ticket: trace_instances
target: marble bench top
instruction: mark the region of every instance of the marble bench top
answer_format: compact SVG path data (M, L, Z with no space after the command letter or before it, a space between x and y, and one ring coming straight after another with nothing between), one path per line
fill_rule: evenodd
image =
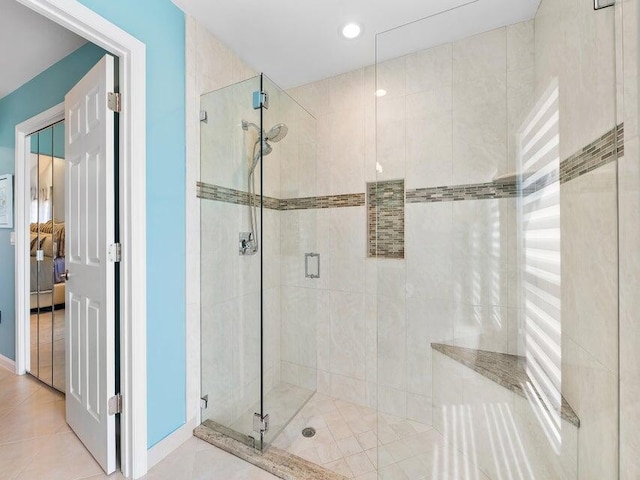
M520 396L526 398L524 385L531 383L525 368L527 361L525 357L488 351L472 349L437 343L432 343L431 348L445 355ZM561 418L580 428L580 421L576 413L562 396L562 401L560 414ZM540 394L536 392L541 400Z

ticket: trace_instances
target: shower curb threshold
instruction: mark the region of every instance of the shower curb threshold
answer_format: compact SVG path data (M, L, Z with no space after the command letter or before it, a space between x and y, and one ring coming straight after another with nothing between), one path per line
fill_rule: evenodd
M261 452L246 444L216 431L203 424L193 429L194 436L204 441L284 480L348 480L346 477L285 451L272 446L268 448L265 452Z

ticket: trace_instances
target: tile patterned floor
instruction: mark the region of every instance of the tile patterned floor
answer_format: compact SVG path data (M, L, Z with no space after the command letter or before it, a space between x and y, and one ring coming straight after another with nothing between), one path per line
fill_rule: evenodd
M291 385L283 382L277 385L265 394L264 402L265 408L265 412L269 414L270 420L269 430L265 437L265 442L270 445L284 428L289 421L307 402L314 395L314 391L300 387ZM254 413L260 411L260 403L258 402L245 412L234 422L228 427L235 431L250 436L254 436L253 425Z
M275 441L275 445L349 477L362 480L487 480L460 451L451 447L438 432L426 425L387 415L379 415L373 410L316 393ZM0 480L120 480L125 477L117 473L107 477L65 422L64 397L29 376L17 376L0 367ZM275 480L275 476L195 438L191 438L148 473L144 480ZM302 437L301 431L304 426L312 426L318 431L312 439Z
M489 480L460 451L448 444L444 437L430 426L401 418L383 414L378 415L375 410L316 393L276 440L274 445L348 477L363 480ZM316 436L306 439L301 433L302 429L309 426L316 429Z
M0 480L120 480L125 477L117 473L107 477L65 422L64 397L29 376L17 376L0 366ZM276 480L274 476L235 457L195 438L191 438L153 469L145 476L145 480Z

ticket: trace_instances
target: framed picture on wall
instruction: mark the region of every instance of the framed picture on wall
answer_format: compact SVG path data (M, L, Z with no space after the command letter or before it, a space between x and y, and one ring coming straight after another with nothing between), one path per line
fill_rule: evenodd
M9 173L4 175L0 175L0 228L13 228L13 176Z

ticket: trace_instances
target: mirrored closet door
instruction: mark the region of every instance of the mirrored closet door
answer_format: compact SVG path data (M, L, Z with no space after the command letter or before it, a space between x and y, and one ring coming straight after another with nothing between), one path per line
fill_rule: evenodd
M64 332L65 286L64 282L65 262L65 191L64 122L62 121L31 135L30 140L31 151L30 162L30 310L30 360L29 373L55 389L64 392L65 386L65 345Z

